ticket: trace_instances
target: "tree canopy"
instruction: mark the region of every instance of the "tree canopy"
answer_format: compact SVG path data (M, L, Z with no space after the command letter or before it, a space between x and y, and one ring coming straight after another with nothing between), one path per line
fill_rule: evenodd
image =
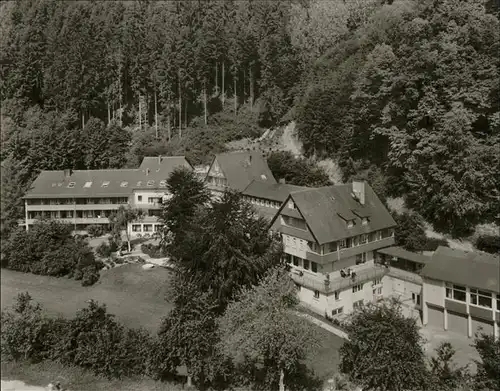
M251 365L261 369L256 377L250 380L257 383L265 390L288 389L304 389L304 384L297 384L293 374L304 369L300 365L306 354L320 346L318 337L311 328L309 322L295 313L295 309L298 304L297 289L295 285L284 268L273 268L260 281L258 285L242 290L234 301L229 304L224 315L219 320L220 346L228 357L232 357L235 364L240 366ZM316 389L313 379L309 379L311 389Z

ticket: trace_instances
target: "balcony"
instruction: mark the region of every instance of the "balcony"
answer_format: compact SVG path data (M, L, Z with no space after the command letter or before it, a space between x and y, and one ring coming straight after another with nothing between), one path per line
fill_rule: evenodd
M389 237L348 248L341 249L338 253L337 251L323 255L313 252L309 247L306 251L306 259L319 264L324 264L347 258L349 258L362 253L376 250L381 248L388 247L394 244L394 237Z
M118 210L119 207L126 204L65 204L59 205L27 205L27 211L71 211L75 210L79 211L92 210L100 209L98 210Z
M70 224L109 224L109 219L107 218L55 218L51 220L56 220L62 222ZM37 219L28 219L27 221L28 225L33 225L36 221L40 221Z
M350 277L343 278L337 273L330 274L330 280L327 280L326 275L319 273L315 274L292 267L290 274L293 281L300 285L313 290L317 290L322 293L327 294L339 290L344 290L355 285L378 278L382 278L388 271L385 267L377 265L360 265L362 266L352 268L356 273L355 280Z
M416 284L421 285L423 284L423 280L421 276L419 274L404 270L394 267L390 267L388 270L388 276L400 279L405 281L412 282Z

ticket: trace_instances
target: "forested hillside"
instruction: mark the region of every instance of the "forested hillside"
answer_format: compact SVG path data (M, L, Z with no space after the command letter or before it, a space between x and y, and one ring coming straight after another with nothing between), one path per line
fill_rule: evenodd
M307 156L327 156L338 160L346 180L358 175L370 179L388 195L404 196L407 203L443 232L464 235L478 222L498 221L499 213L499 53L498 1L473 0L326 0L73 1L25 0L0 4L0 29L2 125L2 225L8 226L23 214L18 197L41 169L116 168L136 164L143 155L185 153L201 162L208 153L222 151L226 142L241 137L259 135L262 129L295 119Z

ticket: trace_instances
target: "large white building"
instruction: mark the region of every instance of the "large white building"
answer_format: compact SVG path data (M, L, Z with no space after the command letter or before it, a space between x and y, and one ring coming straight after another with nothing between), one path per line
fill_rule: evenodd
M27 230L37 220L44 218L56 219L73 225L75 231L84 231L90 225L99 225L108 226L110 214L124 204L133 208L142 210L144 217L136 222L129 224L128 230L132 237L149 237L161 228L157 218L161 208L162 199L168 195L166 187L166 180L172 171L178 167L186 167L192 171L192 167L182 155L175 157L145 157L138 169L80 170L42 171L24 196L25 206L25 219L24 224Z

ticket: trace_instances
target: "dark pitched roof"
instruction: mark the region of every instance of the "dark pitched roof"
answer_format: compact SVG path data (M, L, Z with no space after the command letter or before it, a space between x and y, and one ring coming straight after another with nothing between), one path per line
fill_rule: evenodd
M304 190L290 193L290 195L319 244L322 244L378 230L395 227L396 223L390 214L370 186L365 182L365 204L362 205L352 197L352 184L340 185ZM361 224L361 219L353 213L353 210L368 216L368 222L365 226ZM353 219L355 224L352 228L348 228L344 218Z
M307 189L306 187L287 184L266 182L259 180L254 180L243 190L243 194L248 196L275 201L284 202L291 192L296 191Z
M431 257L417 253L411 252L401 247L393 246L394 247L389 247L381 249L375 250L379 253L402 259L409 260L418 263L422 264L426 264L431 261Z
M422 276L437 280L484 289L500 293L500 256L481 252L469 252L451 248L440 246L432 256L432 260L425 265L421 273Z
M267 164L266 160L260 153L253 151L245 151L241 152L232 152L217 154L215 158L219 165L227 180L228 186L232 189L239 191L243 191L253 180L259 180L270 183L277 183Z
M134 189L148 189L150 190L166 188L166 180L173 169L179 165L191 167L183 157L177 159L177 157L158 167L149 166L143 162L144 169L120 169L98 170L76 170L71 172L70 175L66 175L64 170L54 171L42 171L32 184L30 188L26 193L25 198L55 197L74 197L127 196L131 194ZM158 164L158 158L154 158Z
M139 168L139 169L144 169L148 168L151 170L160 170L163 174L168 176L175 168L180 167L185 167L189 169L193 170L192 165L188 162L184 156L163 156L159 157L144 157Z

